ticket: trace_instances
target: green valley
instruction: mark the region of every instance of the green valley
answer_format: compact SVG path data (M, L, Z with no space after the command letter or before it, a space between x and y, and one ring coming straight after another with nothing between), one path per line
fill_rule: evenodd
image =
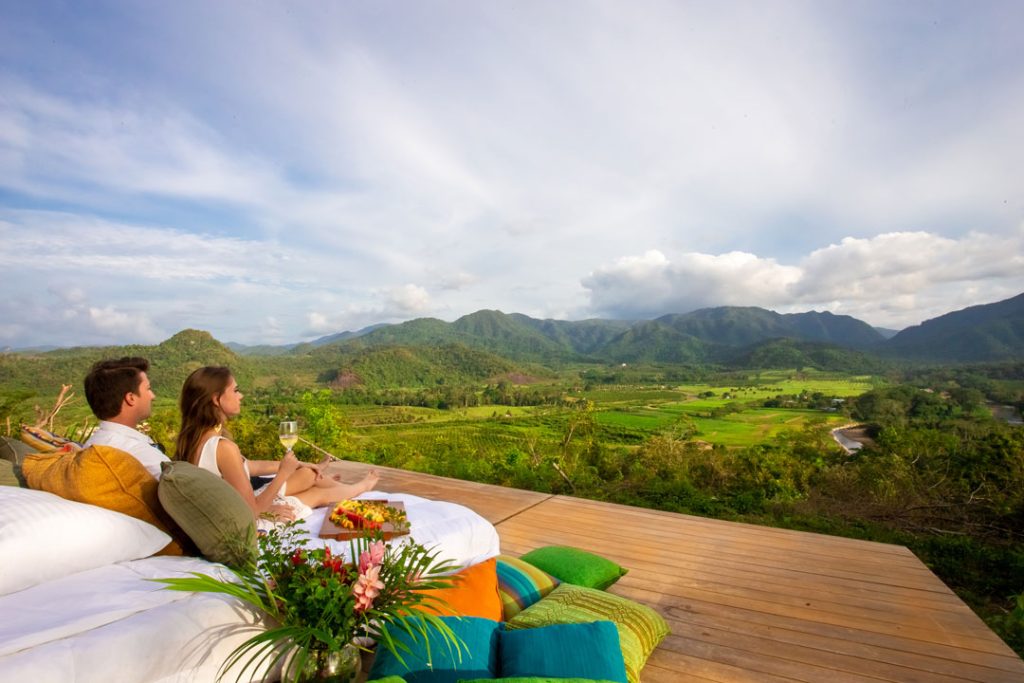
M155 346L68 349L38 354L0 354L0 416L11 434L20 423L36 423L65 383L78 395L52 418L53 430L81 439L95 423L81 397L81 379L96 359L134 354L148 357L157 398L148 426L153 437L171 447L179 424L175 399L185 375L204 363L228 364L244 392L243 415L229 425L243 452L266 457L281 453L275 426L282 419L298 419L302 437L338 457L438 475L679 512L902 544L911 548L1020 653L1024 650L1024 619L1013 609L1024 567L1024 428L995 417L991 405L1008 406L996 413L1019 417L1024 401L1024 362L942 365L883 363L873 372L841 370L852 357L841 349L813 364L784 365L789 352L762 355L764 365L751 367L748 360L682 363L572 360L532 334L519 336L506 318L489 313L451 339L440 320L422 325L417 333L434 341L369 344L362 336L271 355L239 355L204 332L188 329ZM832 428L858 423L870 438L857 454L847 454L830 435ZM594 322L573 342L579 350L625 333ZM512 342L507 349L497 340L487 348L465 343L482 330ZM303 443L295 450L303 459L318 460L322 452ZM567 327L540 325L538 329L569 342Z

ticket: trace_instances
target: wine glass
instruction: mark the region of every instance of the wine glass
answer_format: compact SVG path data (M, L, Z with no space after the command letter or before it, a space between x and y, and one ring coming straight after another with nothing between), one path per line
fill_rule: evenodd
M281 443L286 449L286 451L292 451L298 440L298 435L297 422L293 421L281 421L279 427L279 438Z

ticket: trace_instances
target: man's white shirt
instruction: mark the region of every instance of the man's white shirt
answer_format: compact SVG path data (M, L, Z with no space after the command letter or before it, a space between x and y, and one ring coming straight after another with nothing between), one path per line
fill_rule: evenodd
M102 421L83 446L102 445L110 446L132 454L158 481L161 476L161 463L170 461L168 457L155 447L154 443L149 437L135 429L116 423L108 421Z

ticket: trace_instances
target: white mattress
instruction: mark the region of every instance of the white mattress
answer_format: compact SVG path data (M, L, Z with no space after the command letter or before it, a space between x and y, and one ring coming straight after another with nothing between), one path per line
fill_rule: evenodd
M110 565L72 575L0 597L0 680L9 681L74 681L82 683L120 681L214 681L227 655L259 629L260 617L237 602L221 596L171 591L144 579L184 575L191 571L204 572L215 570L218 566L196 558L156 557Z
M84 571L0 597L0 681L109 683L113 681L159 682L214 681L227 655L260 627L260 617L232 599L217 595L174 592L145 579L172 577L194 572L224 571L220 566L195 558L155 557L118 563ZM498 535L492 524L464 506L403 494L372 492L363 497L404 501L413 539L439 551L439 557L466 567L499 554ZM304 523L315 543L328 543L337 554L348 554L349 543L320 540L317 535L327 510L319 509ZM235 680L234 670L224 680Z

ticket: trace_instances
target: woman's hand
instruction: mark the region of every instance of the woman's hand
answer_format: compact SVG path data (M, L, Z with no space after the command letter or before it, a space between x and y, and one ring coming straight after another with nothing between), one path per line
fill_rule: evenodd
M296 457L293 451L289 450L282 459L279 464L277 474L286 479L298 469L302 464Z
M300 461L299 466L313 470L315 476L314 481L317 481L323 478L323 470L321 465L312 463L304 462Z

